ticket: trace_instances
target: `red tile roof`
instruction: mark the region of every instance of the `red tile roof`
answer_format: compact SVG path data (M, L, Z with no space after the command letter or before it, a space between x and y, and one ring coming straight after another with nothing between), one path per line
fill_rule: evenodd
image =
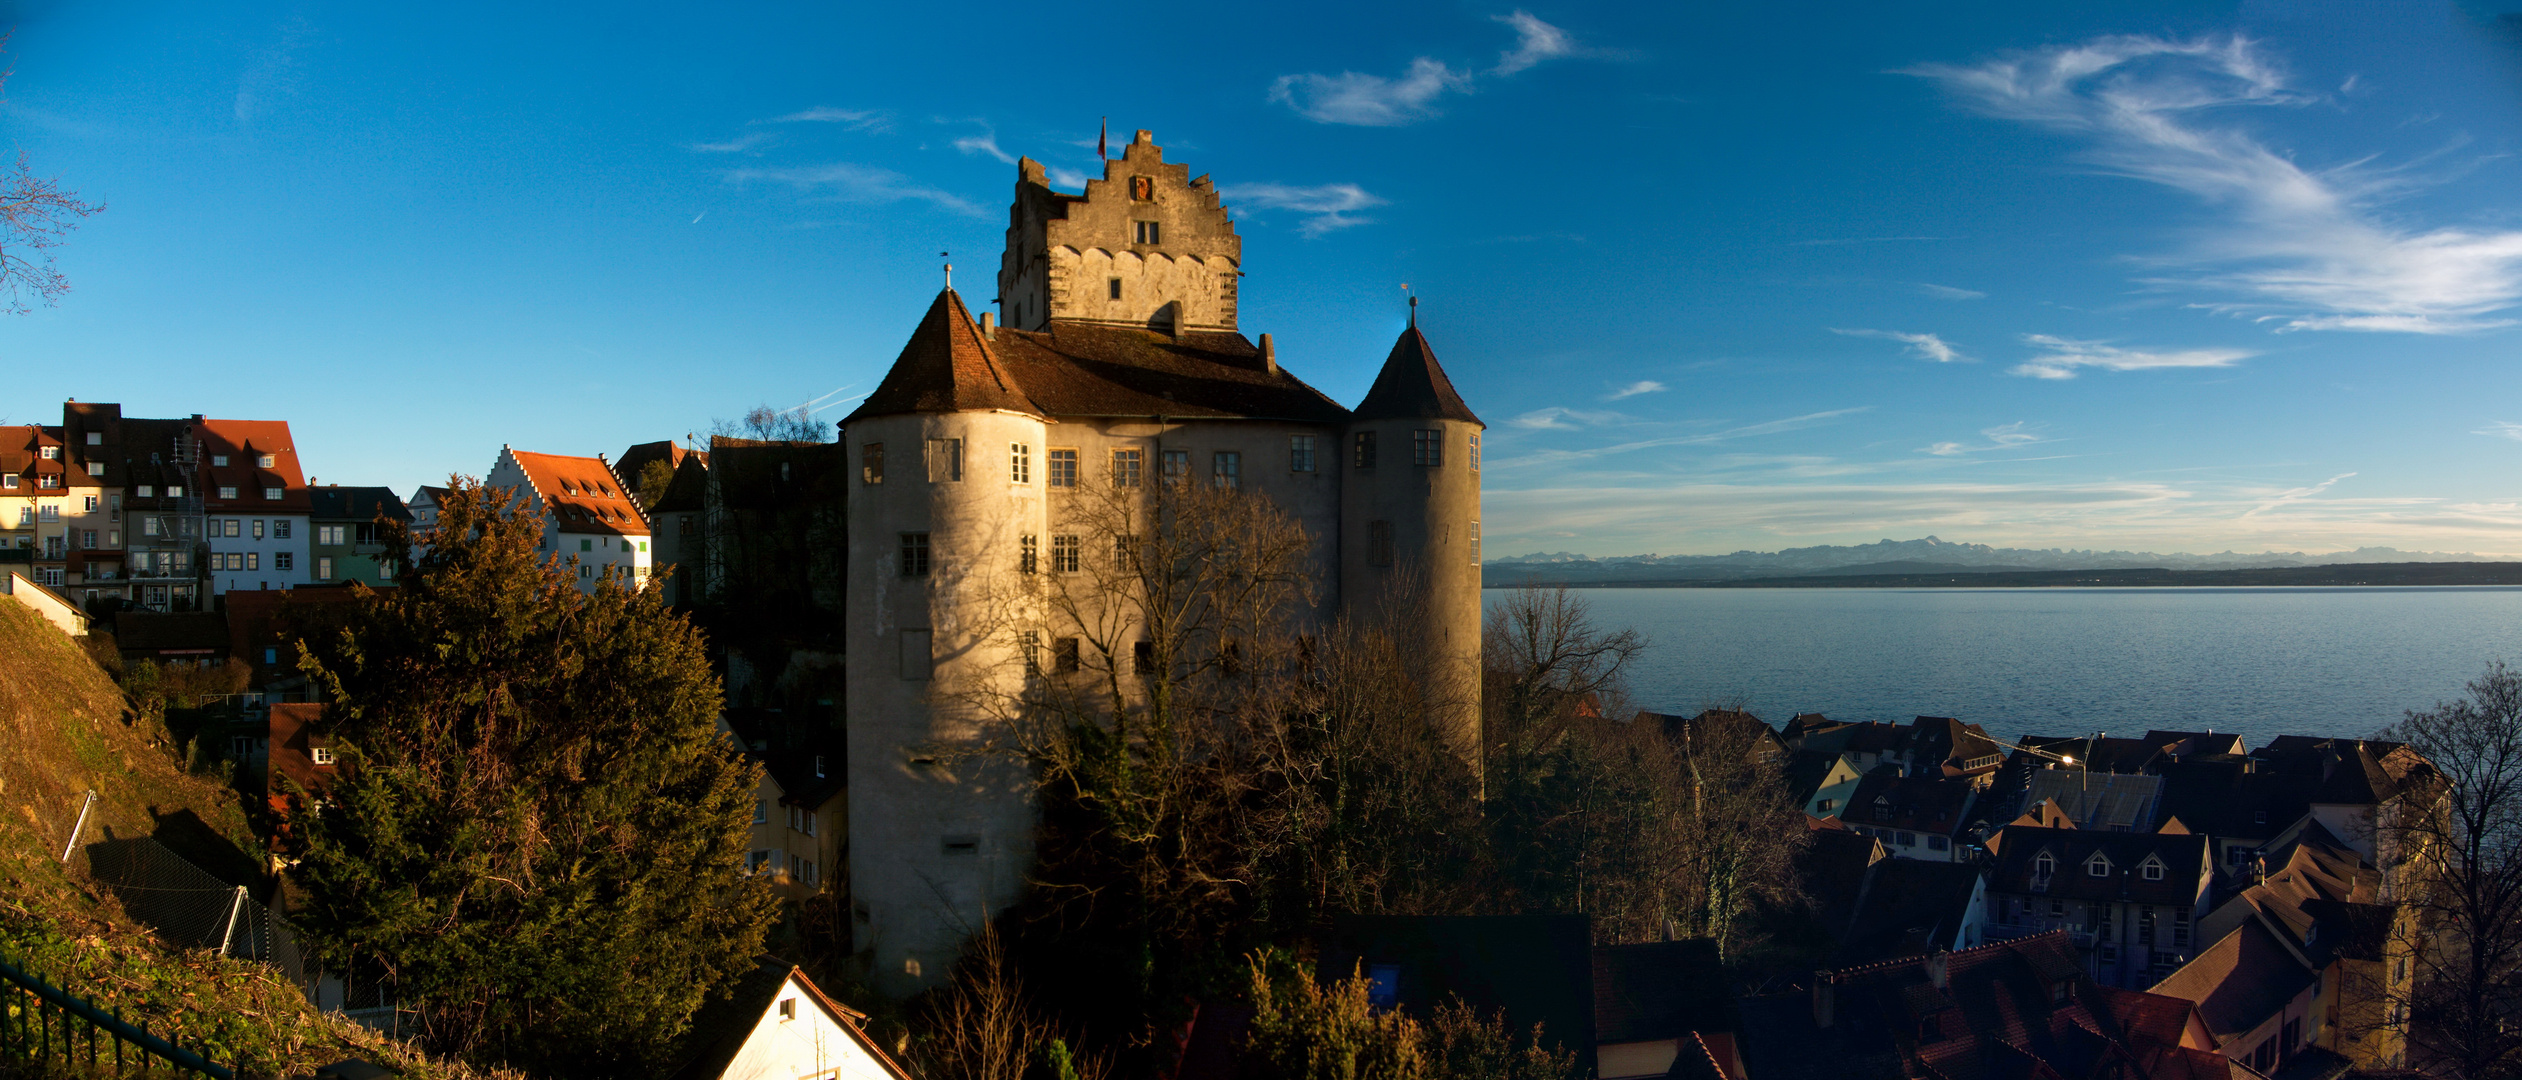
M649 536L649 524L632 498L602 459L528 452L508 450L528 478L557 531L568 533Z
M308 513L310 506L305 483L288 422L206 419L194 424L194 436L199 440L200 484L206 510L213 513ZM283 492L280 500L265 500L264 490L277 487ZM233 487L235 498L222 498L221 490ZM225 466L215 463L224 456Z

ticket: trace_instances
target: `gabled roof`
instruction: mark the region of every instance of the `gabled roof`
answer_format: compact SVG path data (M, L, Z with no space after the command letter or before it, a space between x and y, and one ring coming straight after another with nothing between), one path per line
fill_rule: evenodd
M2050 800L2083 828L2147 831L2155 824L2163 778L2144 774L2128 775L2069 767L2047 769L2031 773L2023 800L2027 805Z
M307 513L309 504L307 491L288 421L203 419L193 424L194 436L200 441L199 466L206 508L212 512L244 513L255 512ZM281 488L282 498L275 501L262 498L265 488ZM238 490L235 499L221 499L219 492L224 487ZM268 454L273 463L267 468L259 461ZM223 455L228 463L223 466L215 463Z
M1844 966L1900 957L1923 955L1951 947L1968 916L1981 878L1977 865L1888 858L1872 865L1859 892L1854 914L1840 936L1841 945L1831 962Z
M1038 416L1043 414L1000 365L957 294L950 288L941 291L876 389L852 412L844 424L866 417L918 413L1001 410Z
M2174 835L2041 828L2013 825L2005 828L1989 878L1989 891L2057 898L2188 906L2196 901L2206 884L2206 836ZM2150 854L2159 858L2167 868L2162 880L2146 881L2136 870ZM2034 889L2039 856L2046 851L2055 862L2045 888ZM2105 877L2090 876L2085 866L2096 853L2106 857L2111 868Z
M1375 420L1404 418L1453 420L1475 424L1482 423L1465 404L1438 363L1432 348L1414 323L1401 333L1366 397L1353 413L1356 420Z
M1043 331L998 330L988 346L1030 400L1050 416L1107 417L1250 418L1333 424L1346 422L1350 414L1337 403L1263 356L1239 331L1196 331L1175 335L1137 328L1054 320Z
M766 955L757 959L755 968L736 979L726 996L707 999L692 1020L689 1037L691 1057L670 1075L677 1080L721 1080L755 1033L757 1027L792 981L802 990L800 996L826 1012L860 1049L889 1075L907 1080L911 1076L863 1031L865 1015L833 1001L797 966ZM842 1070L840 1075L855 1075L850 1070Z
M564 533L647 536L651 530L634 500L601 458L547 454L510 450L506 450L525 474L556 530Z
M1863 776L1840 817L1851 825L1912 831L1950 836L1957 835L1969 821L1968 810L1976 792L1968 779L1957 776L1903 776L1895 765L1878 765Z
M2258 920L2249 920L2201 952L2150 990L2154 994L2194 1001L2212 1032L2222 1041L2249 1032L2311 986L2319 977Z

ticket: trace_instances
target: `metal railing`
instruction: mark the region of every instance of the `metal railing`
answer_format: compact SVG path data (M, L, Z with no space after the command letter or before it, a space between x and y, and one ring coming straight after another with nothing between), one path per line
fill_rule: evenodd
M174 1039L149 1033L145 1021L136 1025L123 1019L119 1006L110 1012L81 997L73 995L6 959L0 959L0 1060L31 1064L37 1074L47 1072L54 1063L93 1075L110 1068L115 1075L183 1073L233 1080L233 1071L179 1045Z
M157 931L160 937L179 947L211 949L222 955L267 963L311 995L320 974L306 957L293 926L239 886L230 885L179 856L149 837L94 842L79 849L86 855L87 876L113 893L131 917Z

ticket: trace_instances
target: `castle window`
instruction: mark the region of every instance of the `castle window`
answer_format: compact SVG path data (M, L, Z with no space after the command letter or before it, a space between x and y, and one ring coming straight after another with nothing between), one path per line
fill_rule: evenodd
M1134 573L1138 567L1139 537L1131 534L1118 534L1114 536L1113 553L1114 563L1117 568Z
M1469 533L1471 561L1475 567L1481 564L1482 535L1480 522L1475 520L1470 523Z
M1055 449L1047 450L1047 485L1053 487L1073 487L1077 486L1078 462L1078 452L1074 449Z
M1081 657L1080 640L1074 636L1055 639L1053 649L1055 670L1064 673L1073 673L1081 670Z
M1368 562L1374 566L1392 566L1394 555L1393 529L1390 521L1371 521L1368 527Z
M1131 200L1136 201L1152 201L1153 195L1153 182L1152 177L1142 175L1131 177L1130 182Z
M1240 453L1232 451L1220 451L1213 454L1212 484L1216 487L1229 490L1240 490Z
M1155 221L1135 221L1135 243L1154 245L1161 243L1161 224Z
M1057 573L1077 573L1079 569L1081 546L1080 538L1075 535L1057 535L1052 538L1051 552L1052 572Z
M1316 471L1315 462L1315 441L1312 435L1296 435L1290 437L1290 471L1296 473L1311 473Z
M862 483L870 485L880 484L883 480L884 468L884 448L881 442L862 443Z
M930 574L930 533L900 533L900 566L902 577L924 577Z
M1116 449L1112 451L1112 479L1115 487L1135 488L1141 485L1144 459L1143 451L1136 449Z
M933 438L926 441L928 478L930 482L960 482L963 478L963 441L959 438Z
M1156 669L1153 641L1139 640L1133 645L1133 673L1143 675L1154 673Z
M1019 632L1018 647L1026 676L1037 676L1041 673L1039 652L1040 646L1040 632L1036 630L1024 630Z
M1472 472L1479 473L1481 466L1481 435L1475 432L1468 436L1468 463Z
M1031 574L1038 572L1038 555L1039 551L1038 538L1029 534L1020 537L1020 573Z
M1019 484L1030 483L1031 460L1029 443L1010 443L1011 481Z
M1165 451L1163 457L1163 478L1169 484L1177 485L1188 479L1190 455L1188 451Z
M1122 282L1120 278L1109 278L1108 283L1108 299L1115 301L1122 299Z
M1414 465L1430 467L1442 465L1443 432L1439 429L1419 429L1413 431L1413 453Z
M1353 445L1353 468L1362 470L1375 468L1376 462L1376 433L1372 431L1363 431L1355 433Z

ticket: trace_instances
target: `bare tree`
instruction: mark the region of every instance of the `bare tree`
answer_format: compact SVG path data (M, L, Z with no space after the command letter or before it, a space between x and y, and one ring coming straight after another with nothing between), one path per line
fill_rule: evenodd
M68 279L56 269L51 250L85 218L106 208L102 203L85 203L76 194L62 187L58 178L37 176L21 151L12 168L0 173L0 292L5 292L11 314L31 312L30 299L51 307L71 288ZM5 49L9 36L0 34L0 49ZM6 84L7 72L0 72L0 85Z
M1670 835L1675 861L1670 881L1681 935L1712 938L1722 958L1739 952L1742 921L1759 902L1783 899L1795 890L1794 857L1809 840L1802 815L1784 795L1785 784L1778 757L1766 752L1768 735L1754 719L1738 711L1705 710L1701 719L1668 732L1682 773Z
M1554 747L1584 714L1617 715L1626 666L1647 644L1635 630L1609 630L1593 624L1588 603L1564 587L1524 587L1507 592L1492 605L1482 639L1488 715L1489 758L1511 766Z
M923 1075L938 1080L1023 1080L1038 1067L1054 1080L1099 1080L1110 1072L1107 1061L1097 1056L1076 1054L1051 1020L1026 999L1025 988L994 929L985 928L974 940L948 984L926 996L917 1014L918 1028L914 1051Z
M713 436L768 442L808 442L827 443L835 440L838 429L813 419L811 412L803 408L781 410L763 403L749 410L742 418L734 420L720 419L713 422L711 432Z
M2405 1012L2418 1067L2438 1066L2466 1080L2513 1075L2522 1069L2522 1025L2514 1021L2522 1005L2522 674L2497 661L2467 687L2467 697L2409 715L2381 737L2406 743L2430 762L2436 776L2406 785L2400 804L2382 818L2379 857L2403 904L2415 907L2414 975Z

